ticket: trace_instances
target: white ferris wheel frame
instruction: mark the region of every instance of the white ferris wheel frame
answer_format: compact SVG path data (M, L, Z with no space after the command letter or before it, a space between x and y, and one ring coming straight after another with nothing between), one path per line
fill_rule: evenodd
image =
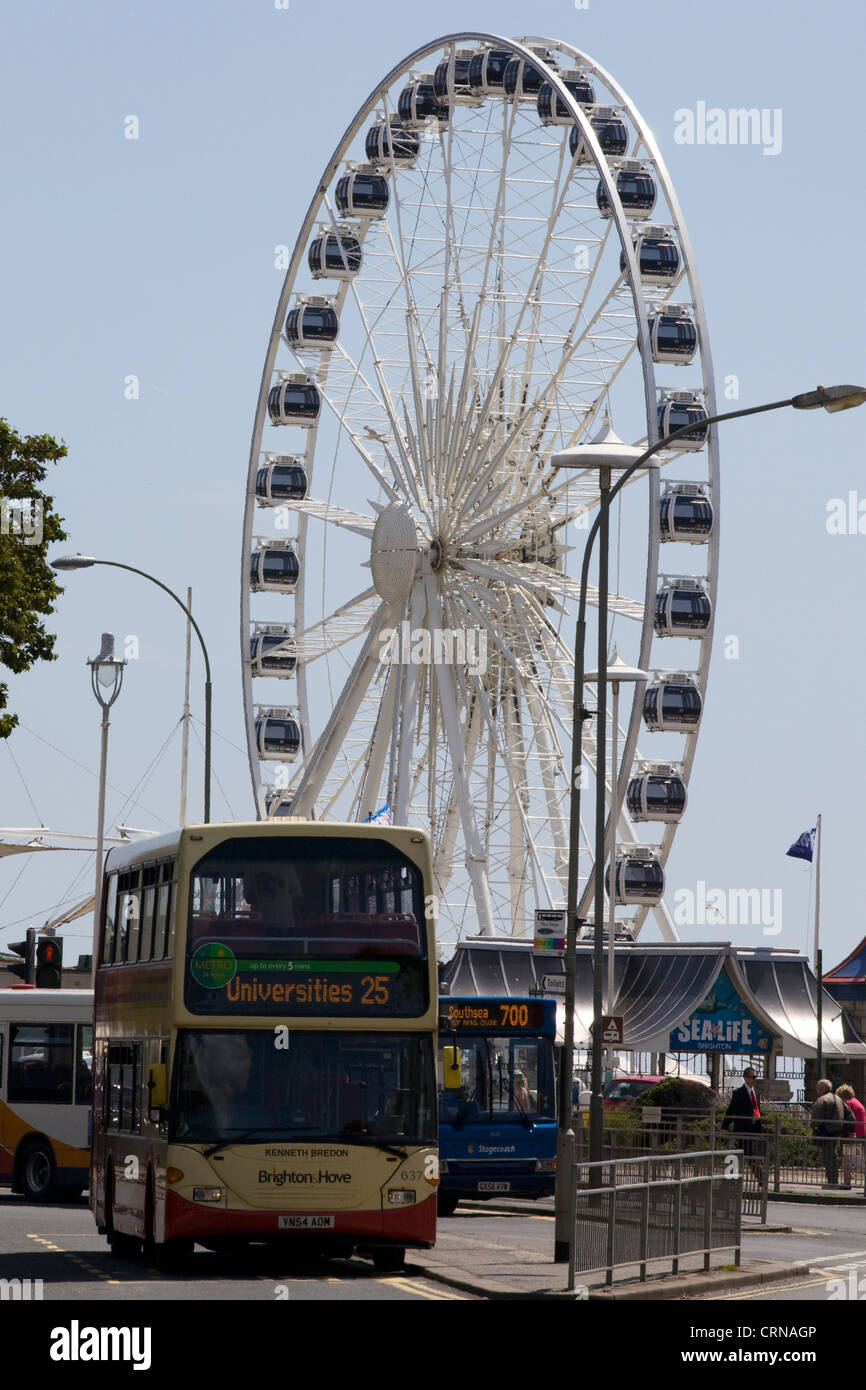
M317 223L336 220L326 198L347 152L394 84L432 54L454 52L460 44L506 49L541 71L581 132L607 196L611 219L624 254L644 383L648 443L658 439L656 412L658 398L645 297L632 241L634 231L621 204L615 178L586 113L559 77L533 50L540 47L561 52L606 87L632 125L634 154L650 165L671 217L664 224L673 228L683 257L675 285L686 281L698 336L703 398L710 416L716 413L711 350L695 261L680 207L656 140L625 91L593 58L563 41L531 35L517 40L481 31L464 31L440 37L415 49L386 75L352 119L325 168L300 228L277 306L261 380L251 444L243 533L240 627L244 709L252 780L258 818L265 817L264 789L261 785L250 647L251 621L249 559L254 539L256 475L262 464L262 437L277 356L296 281ZM318 642L329 651L360 635L356 621L347 616L354 606L364 616L375 606L360 656L316 744L322 776L327 776L328 750L344 743L364 694L379 632L400 622L403 605L387 606L369 586L341 607L318 632L304 627L306 581L304 559L308 517L337 520L338 507L314 502L289 505L297 512L297 547L302 566L293 597L297 632L306 632L307 652ZM448 694L454 670L438 670L442 718L450 743L468 862L482 934L494 934L493 920L480 840L472 831L475 821L468 781L461 775L459 748L479 737L479 730L461 728L457 693ZM710 623L696 641L698 656L692 671L705 702L716 606L719 542L719 465L716 427L710 427L706 444L708 493L713 507L713 526L707 541L705 586L712 608ZM659 471L648 472L649 516L643 622L638 665L651 670L654 604L659 575ZM616 836L623 843L641 843L623 804L627 779L622 773L635 762L643 693L635 693L621 750ZM300 644L295 672L297 708L304 756L309 753L309 711L304 646ZM292 814L315 815L317 788L305 770L295 790ZM632 925L636 936L650 909L665 939L678 939L664 901L654 908L638 908ZM388 753L387 738L378 737L370 750L369 781L377 786ZM688 784L697 744L697 729L682 735L685 745L680 763L683 780ZM358 534L371 535L371 519L344 510L340 523ZM326 283L338 314L352 286L348 278ZM657 841L661 865L666 863L678 826L668 822ZM585 917L593 892L594 865L582 886L578 913ZM367 459L387 498L400 498L386 475ZM437 586L428 579L425 585L430 613L442 609ZM307 429L304 459L313 462L318 426ZM397 694L392 681L379 723L392 716ZM584 757L594 769L594 739L585 735ZM395 820L405 809L406 795L395 808ZM665 451L659 456L663 465L677 455ZM357 233L363 243L368 224L362 223ZM608 821L607 845L612 846L613 832Z

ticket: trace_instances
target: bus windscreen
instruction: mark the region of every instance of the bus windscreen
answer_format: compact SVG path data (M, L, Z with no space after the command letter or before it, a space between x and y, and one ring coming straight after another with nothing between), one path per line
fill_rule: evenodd
M436 1141L432 1041L427 1035L390 1033L385 1037L363 1032L287 1031L286 1046L275 1048L273 1035L266 1031L182 1030L178 1036L171 1110L171 1137L178 1142L254 1142L261 1143L338 1141L357 1143L423 1144Z

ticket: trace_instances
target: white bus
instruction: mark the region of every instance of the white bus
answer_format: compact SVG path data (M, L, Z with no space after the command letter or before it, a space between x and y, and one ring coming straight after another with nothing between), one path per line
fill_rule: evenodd
M0 988L0 1183L33 1200L78 1196L88 1187L92 1088L93 990L69 989L38 989L29 985Z

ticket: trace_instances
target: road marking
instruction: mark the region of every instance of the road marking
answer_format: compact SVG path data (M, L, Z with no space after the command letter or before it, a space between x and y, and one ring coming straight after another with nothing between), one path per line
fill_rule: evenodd
M59 1253L86 1271L100 1281L114 1285L128 1285L136 1283L147 1283L154 1282L153 1278L147 1279L125 1280L110 1278L101 1270L87 1261L82 1257L64 1249L48 1239L29 1232L28 1237L53 1252Z
M384 1284L429 1300L465 1300L465 1296L458 1293L452 1292L439 1288L435 1289L415 1283L407 1278L395 1277L390 1277L378 1281Z
M770 1297L775 1292L782 1290L794 1290L820 1286L829 1282L823 1278L818 1280L806 1281L795 1283L786 1283L781 1281L772 1285L763 1285L753 1292L746 1292L742 1291L714 1296L704 1301L751 1301L761 1298Z

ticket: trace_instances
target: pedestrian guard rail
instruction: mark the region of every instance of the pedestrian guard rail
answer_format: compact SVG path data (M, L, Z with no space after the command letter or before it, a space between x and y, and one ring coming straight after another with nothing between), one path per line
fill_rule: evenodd
M577 1161L573 1166L573 1202L575 1233L569 1264L569 1289L574 1289L576 1276L604 1271L606 1285L612 1284L614 1270L635 1266L639 1278L645 1281L650 1263L671 1260L671 1272L677 1273L682 1257L702 1255L704 1270L709 1269L712 1251L732 1250L736 1266L740 1264L742 1194L745 1157L741 1150L716 1148L707 1150L623 1158L592 1163Z

